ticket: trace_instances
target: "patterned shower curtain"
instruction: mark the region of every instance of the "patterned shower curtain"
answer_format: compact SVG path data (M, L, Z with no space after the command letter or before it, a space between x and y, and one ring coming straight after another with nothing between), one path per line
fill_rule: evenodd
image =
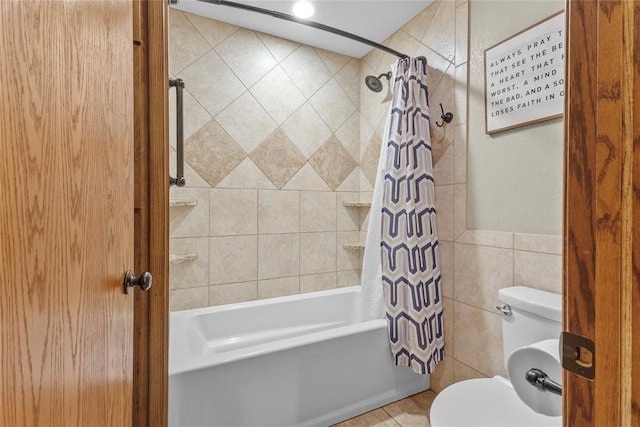
M382 279L390 344L396 365L410 367L415 373L430 374L444 356L443 309L440 286L440 265L436 221L435 194L429 124L428 93L426 82L426 60L408 58L399 60L395 77L388 139L383 148L387 150L383 189L381 242L382 270Z

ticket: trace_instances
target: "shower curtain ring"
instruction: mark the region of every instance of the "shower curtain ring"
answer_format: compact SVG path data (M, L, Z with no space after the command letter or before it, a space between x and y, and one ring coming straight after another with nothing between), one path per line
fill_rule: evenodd
M450 112L446 112L445 114L442 103L440 103L441 113L441 117L442 121L441 123L435 122L435 124L439 127L443 127L445 123L450 123L453 119L453 114Z

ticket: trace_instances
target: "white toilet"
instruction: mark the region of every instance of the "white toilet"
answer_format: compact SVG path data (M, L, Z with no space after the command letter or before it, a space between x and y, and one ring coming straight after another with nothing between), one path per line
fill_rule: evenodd
M458 426L471 427L523 427L562 426L562 416L547 416L535 412L519 398L509 380L499 376L491 378L465 380L451 385L437 395L431 407L430 418L432 427ZM499 290L500 309L503 313L502 329L505 366L512 351L544 340L559 338L561 331L561 295L525 287L512 287Z

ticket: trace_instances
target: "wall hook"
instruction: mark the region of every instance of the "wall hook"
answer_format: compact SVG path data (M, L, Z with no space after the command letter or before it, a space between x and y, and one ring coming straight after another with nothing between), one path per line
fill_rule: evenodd
M436 122L435 124L439 127L443 127L445 123L450 123L453 119L453 114L450 112L446 112L445 114L442 103L440 103L441 111L441 119L444 120L440 123Z

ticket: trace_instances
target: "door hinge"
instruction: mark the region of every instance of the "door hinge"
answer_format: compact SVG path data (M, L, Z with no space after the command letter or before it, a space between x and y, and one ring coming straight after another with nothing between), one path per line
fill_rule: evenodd
M565 331L561 333L560 341L560 345L562 352L562 367L567 370L590 380L595 379L595 361L596 363L595 343L591 340L585 337L579 336Z

